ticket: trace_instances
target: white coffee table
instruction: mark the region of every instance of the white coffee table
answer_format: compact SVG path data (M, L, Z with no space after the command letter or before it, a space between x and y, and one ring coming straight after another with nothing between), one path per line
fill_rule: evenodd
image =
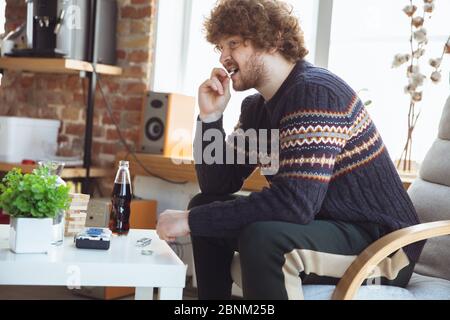
M158 288L158 299L165 300L181 300L185 281L187 267L170 248L167 243L159 239L154 230L131 230L127 236L113 236L109 250L100 250L80 249L76 248L72 237L65 238L64 244L58 247L53 247L48 254L16 254L9 250L9 225L0 225L0 285L55 286L67 286L70 290L82 286L97 286L136 287L135 300L153 299L153 288ZM141 248L135 246L137 240L144 237L152 238L151 244L145 248L153 251L153 255L141 255Z

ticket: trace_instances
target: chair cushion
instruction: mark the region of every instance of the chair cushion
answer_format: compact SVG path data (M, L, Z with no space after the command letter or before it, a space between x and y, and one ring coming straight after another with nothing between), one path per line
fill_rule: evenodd
M450 220L450 96L445 104L441 118L438 137L428 152L421 166L419 176L411 186L408 192L419 216L419 220L423 223L441 220ZM443 236L443 237L428 239L417 264L414 271L420 274L450 280L450 274L449 270L450 260L450 254L448 248L450 248L450 236Z
M429 277L414 273L407 287L408 291L414 295L416 299L426 300L430 299L435 300L450 300L450 281L444 279Z
M406 289L398 287L390 286L361 286L354 300L414 300L415 296L410 292ZM303 291L305 300L330 300L335 289L335 286L329 285L303 285Z
M421 166L419 175L422 179L426 181L450 187L450 140L436 139L432 146L428 152Z
M430 300L450 300L450 281L442 279L423 276L415 273L412 276L407 288L403 288L391 286L361 286L356 296L355 300ZM306 300L327 300L331 299L332 294L335 289L335 286L329 285L304 285L303 288L304 295Z
M409 188L408 193L418 214L419 218L422 223L430 222L440 220L450 220L450 187L428 182L421 179L417 178ZM450 236L443 236L436 238L428 239L417 264L416 263L415 272L423 275L450 280L450 274L449 270L450 262Z
M441 139L450 140L450 97L449 97L446 102L441 118L439 130L439 138Z

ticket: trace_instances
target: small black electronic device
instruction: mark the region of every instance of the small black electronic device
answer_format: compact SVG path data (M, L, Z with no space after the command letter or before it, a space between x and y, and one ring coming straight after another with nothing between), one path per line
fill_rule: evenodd
M110 247L110 241L112 233L108 228L86 228L84 231L76 235L74 239L76 247L82 249L87 249L108 250Z

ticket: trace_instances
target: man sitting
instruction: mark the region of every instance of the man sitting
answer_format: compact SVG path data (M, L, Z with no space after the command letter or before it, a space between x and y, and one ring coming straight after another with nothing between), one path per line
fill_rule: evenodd
M224 0L219 2L206 22L207 40L216 46L224 69L214 69L210 78L200 86L198 96L200 112L196 139L194 143L197 175L201 191L190 203L187 211L166 211L159 218L157 232L161 238L169 241L191 233L199 295L199 299L229 299L231 295L230 265L235 251L240 253L244 299L302 299L301 284L336 284L359 253L382 236L392 231L419 223L418 217L376 128L364 106L353 89L330 71L315 66L305 60L307 52L302 31L290 8L284 2L273 0ZM261 149L260 134L257 151L250 147L256 144L248 138L244 148L232 142L249 130L279 130L279 145L261 148L272 151L269 157L280 166L266 177L271 186L246 197L232 195L241 189L244 181L257 167L266 168L268 164ZM242 103L240 119L235 131L224 145L223 155L211 154L220 160L212 164L204 159L209 143L203 134L212 131L220 133L221 143L226 139L222 124L222 115L230 99L230 84L237 92L255 88L259 93L248 97ZM423 246L422 242L401 249L378 266L380 284L402 286L407 284ZM253 154L258 155L258 162L230 163L230 149L234 160L243 154L250 161Z

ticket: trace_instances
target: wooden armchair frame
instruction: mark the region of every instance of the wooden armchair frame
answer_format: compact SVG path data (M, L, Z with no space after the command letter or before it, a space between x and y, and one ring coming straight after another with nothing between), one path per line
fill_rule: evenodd
M375 242L362 252L355 260L346 271L344 275L338 284L332 296L332 300L349 300L353 299L362 283L378 264L384 259L401 248L410 244L427 239L446 235L450 235L450 220L444 220L433 222L420 224L398 230L388 234Z

